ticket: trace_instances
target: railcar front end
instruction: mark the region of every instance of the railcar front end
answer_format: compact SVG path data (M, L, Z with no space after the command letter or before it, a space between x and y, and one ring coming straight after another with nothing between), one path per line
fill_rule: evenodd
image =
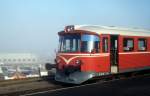
M97 34L81 30L73 30L73 27L69 27L68 29L65 29L65 31L59 32L59 50L56 57L55 61L57 65L57 71L55 76L55 80L58 81L62 82L69 83L79 84L84 82L96 76L108 74L109 68L109 57L108 59L109 54L107 53L100 54L100 36ZM101 65L102 64L104 65Z

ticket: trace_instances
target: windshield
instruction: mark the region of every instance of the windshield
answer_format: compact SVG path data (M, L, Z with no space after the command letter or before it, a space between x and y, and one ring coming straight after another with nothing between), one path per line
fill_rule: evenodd
M95 51L93 52L98 53L100 49L100 41L99 37L95 35L83 34L82 36L79 34L64 34L66 35L61 35L59 41L59 52L81 52L86 53Z
M81 39L82 43L81 50L81 52L91 52L98 53L100 50L100 45L99 47L100 43L100 40L98 36L94 35L83 35Z
M60 36L60 41L59 39L60 45L59 43L60 47L60 52L75 52L80 51L80 40L81 36L78 34L68 34Z

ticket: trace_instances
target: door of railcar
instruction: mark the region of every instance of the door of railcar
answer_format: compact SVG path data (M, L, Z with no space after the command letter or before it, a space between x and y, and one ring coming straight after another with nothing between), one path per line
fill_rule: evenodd
M119 64L118 59L119 61L118 56L118 35L110 35L110 60L111 70L110 68L112 74L113 73L118 73L118 64L119 66L118 62Z

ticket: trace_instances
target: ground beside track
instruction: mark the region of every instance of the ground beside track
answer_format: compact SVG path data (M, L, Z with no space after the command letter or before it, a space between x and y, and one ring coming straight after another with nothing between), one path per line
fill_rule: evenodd
M28 96L150 96L150 76L145 76L143 77L138 77L126 79L119 80L115 80L102 83L97 83L86 85L78 86L70 88L66 88L57 90L41 92L25 95Z
M32 78L20 80L16 80L2 81L0 83L0 96L18 96L22 94L26 94L30 93L37 92L41 91L54 89L61 88L62 86L54 80L54 76L50 76L52 77L46 77L36 78Z

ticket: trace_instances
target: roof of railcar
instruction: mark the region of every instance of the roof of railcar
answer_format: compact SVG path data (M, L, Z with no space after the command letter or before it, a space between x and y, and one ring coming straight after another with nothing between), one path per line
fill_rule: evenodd
M110 26L106 26L92 25L76 25L74 26L75 30L82 30L94 32L98 34L113 34L120 35L135 36L150 36L150 30L146 29L132 28L127 28L123 27L125 28L121 27Z

